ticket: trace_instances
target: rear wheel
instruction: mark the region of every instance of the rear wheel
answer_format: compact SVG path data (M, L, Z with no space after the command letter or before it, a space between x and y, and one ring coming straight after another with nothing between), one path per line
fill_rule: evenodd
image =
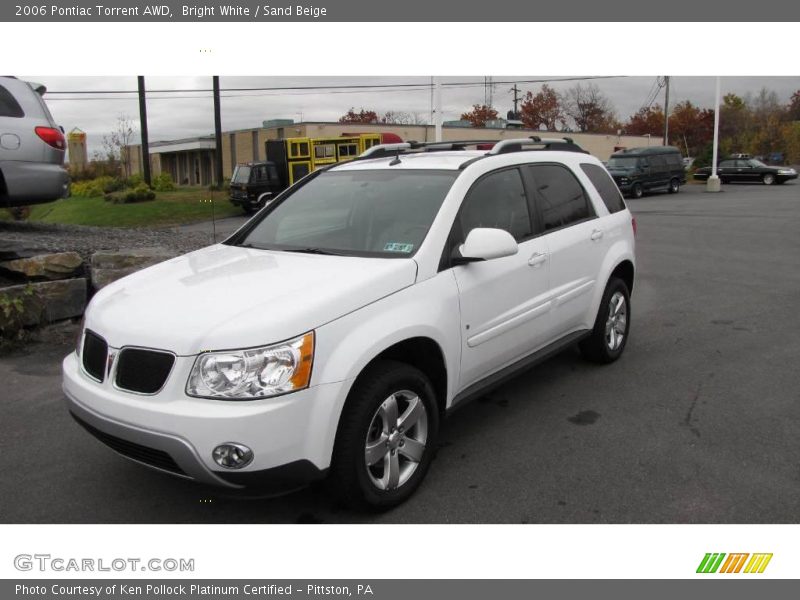
M632 185L631 189L631 193L632 197L637 199L642 197L644 192L643 188L641 184L637 182Z
M626 345L630 328L630 299L628 287L623 280L616 278L611 278L608 283L604 292L593 329L589 337L583 340L579 345L581 351L584 357L592 362L603 363L609 363L618 359L622 354Z
M775 177L772 173L767 173L762 176L762 180L763 184L767 185L771 185L775 183Z
M670 180L668 188L668 192L671 193L678 193L680 189L680 183L678 179L674 178Z
M342 414L335 444L330 483L338 497L353 509L386 510L402 503L412 495L426 475L436 447L439 419L439 414L432 385L423 373L410 365L394 361L381 361L372 366L359 379L349 397Z

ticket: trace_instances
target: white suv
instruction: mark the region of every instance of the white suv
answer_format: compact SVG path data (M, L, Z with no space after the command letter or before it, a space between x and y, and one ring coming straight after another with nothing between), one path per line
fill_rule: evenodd
M634 280L634 221L603 164L567 140L528 139L498 142L488 151L466 149L475 143L379 145L357 159L312 173L272 202L227 241L138 272L100 290L87 310L78 348L63 363L64 387L70 411L80 424L120 454L151 467L197 481L233 488L248 486L291 489L328 475L334 490L351 506L384 510L407 499L422 482L435 452L440 419L448 412L530 365L576 342L588 359L605 364L618 359L625 347L630 329L630 295Z

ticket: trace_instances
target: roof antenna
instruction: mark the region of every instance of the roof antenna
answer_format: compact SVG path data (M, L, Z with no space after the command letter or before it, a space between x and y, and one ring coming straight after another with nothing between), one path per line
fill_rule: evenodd
M394 166L398 164L401 164L402 160L401 162L399 155L400 155L400 151L399 147L396 151L396 155L394 159L389 163L389 166Z

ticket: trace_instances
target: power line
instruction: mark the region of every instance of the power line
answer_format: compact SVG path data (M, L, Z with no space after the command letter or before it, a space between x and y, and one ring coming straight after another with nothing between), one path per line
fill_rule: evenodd
M294 86L258 87L240 88L221 88L220 92L275 91L299 91L303 90L316 91L341 90L370 90L419 88L428 89L431 84L418 83L396 84L358 84L336 85ZM493 81L493 85L501 85L523 83L552 83L619 78L628 76L585 76L581 77L553 78ZM138 94L138 90L61 90L51 91L47 90L47 95L60 95L123 94ZM195 89L158 89L148 90L148 93L212 93L213 89L201 88ZM486 83L469 81L443 83L442 87L484 87Z

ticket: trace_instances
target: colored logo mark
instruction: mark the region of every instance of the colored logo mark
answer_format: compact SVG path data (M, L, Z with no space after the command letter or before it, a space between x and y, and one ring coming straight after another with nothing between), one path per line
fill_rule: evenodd
M773 555L772 553L732 553L728 554L724 553L706 553L696 570L697 573L763 573L770 561Z

